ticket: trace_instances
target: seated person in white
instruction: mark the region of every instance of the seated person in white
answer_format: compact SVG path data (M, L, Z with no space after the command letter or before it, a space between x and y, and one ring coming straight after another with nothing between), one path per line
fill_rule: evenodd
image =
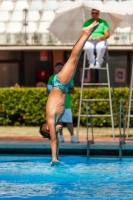
M83 49L84 49L86 53L89 66L89 68L100 68L103 62L103 57L105 53L107 44L106 39L109 38L110 34L109 26L107 22L104 20L99 18L99 16L100 12L98 10L94 9L92 9L91 14L92 18L85 21L82 27L83 28L88 26L94 21L100 22L98 27L91 35L88 40L85 44ZM97 55L95 59L94 53L94 49L96 49L96 53Z

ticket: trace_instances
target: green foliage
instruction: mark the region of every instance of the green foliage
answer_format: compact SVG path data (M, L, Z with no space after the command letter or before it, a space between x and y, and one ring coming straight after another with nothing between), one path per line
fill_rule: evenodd
M0 89L0 125L28 125L28 126L32 125L32 126L36 125L40 125L40 123L44 122L45 118L45 110L47 98L48 96L46 92L46 89L38 88L4 88Z
M115 88L114 91L111 88L112 105L114 117L114 126L117 127L118 127L118 119L119 121L118 115L119 117L120 99L122 99L123 100L124 108L125 111L128 99L129 88ZM98 88L94 87L96 88L87 88L83 89L83 99L109 99L109 97L108 88L102 87L104 88ZM88 108L88 113L105 115L109 115L110 113L110 106L109 101L99 101L91 102L90 100ZM73 117L76 121L78 114L79 107L80 93L80 88L76 88L76 92L75 95L72 95L72 103L73 113ZM96 117L94 118L93 119L93 126L98 127L111 127L111 118L109 117ZM86 114L86 102L82 102L81 110L81 114ZM86 125L86 119L85 117L81 117L80 123L84 126ZM133 121L131 118L131 126L133 126ZM90 117L88 120L90 126ZM132 108L132 113L133 111L133 106Z
M13 88L0 88L0 125L15 125L20 126L18 125L25 126L25 125L32 126L37 126L46 120L45 109L48 96L45 88L17 88L11 87ZM125 110L126 108L129 90L128 88L115 88L113 93L111 90L112 95L112 99L113 113L116 114L116 107L119 115L120 99L123 99ZM85 88L83 91L83 98L88 99L109 99L108 88ZM110 106L108 101L97 101L95 102L89 102L88 111L89 113L92 112L92 114L110 114ZM73 117L74 121L77 121L79 109L80 88L76 88L76 93L72 95L72 105ZM96 127L111 127L111 121L110 117L97 117L93 119L93 125ZM86 114L86 103L82 101L82 114ZM81 121L81 125L86 126L86 118L82 116ZM114 120L114 124L116 128L118 125L118 119L115 115ZM131 113L133 113L133 106L131 106ZM131 118L131 126L133 126L133 121ZM114 105L116 101L116 106ZM91 106L91 111L90 109Z

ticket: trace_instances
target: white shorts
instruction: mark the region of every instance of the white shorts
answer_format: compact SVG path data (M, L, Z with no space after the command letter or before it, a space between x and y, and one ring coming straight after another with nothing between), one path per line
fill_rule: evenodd
M67 108L69 109L65 109L65 111L62 117L59 122L70 123L72 123L73 122L72 117L72 112L71 108Z

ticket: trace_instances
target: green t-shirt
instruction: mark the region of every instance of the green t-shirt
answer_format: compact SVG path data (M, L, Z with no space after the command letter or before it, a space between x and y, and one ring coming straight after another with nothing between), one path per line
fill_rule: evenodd
M94 39L101 36L104 36L104 31L109 30L109 26L107 22L106 21L102 19L98 19L99 25L96 29L91 35L92 38ZM88 19L90 20L86 20L83 25L82 28L85 27L89 26L91 24L93 24L91 23L95 21L92 19Z
M71 101L71 97L70 93L68 93L66 94L65 107L66 109L69 108L73 107L71 106L72 102L71 104L72 99ZM52 86L52 82L54 78L54 76L57 74L53 74L53 75L49 77L47 87L50 86ZM70 87L74 87L74 82L75 81L71 80L70 85Z

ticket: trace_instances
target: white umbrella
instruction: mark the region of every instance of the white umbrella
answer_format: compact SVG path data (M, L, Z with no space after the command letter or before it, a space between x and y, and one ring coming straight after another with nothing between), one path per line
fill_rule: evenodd
M109 6L111 10L112 9L116 11L114 12L121 13L123 12L125 14L123 18L122 22L120 22L119 27L122 28L129 27L133 27L133 1L129 0L131 1L118 2L113 4Z
M118 14L111 9L111 10L107 7L101 2L97 1L76 1L70 6L63 8L60 9L56 11L55 17L48 28L48 30L52 33L63 43L75 43L78 39L79 38L84 21L90 18L91 18L91 10L94 8L100 11L100 18L105 19L108 23L110 27L111 32L113 32L122 19L123 17L122 13L120 13Z

